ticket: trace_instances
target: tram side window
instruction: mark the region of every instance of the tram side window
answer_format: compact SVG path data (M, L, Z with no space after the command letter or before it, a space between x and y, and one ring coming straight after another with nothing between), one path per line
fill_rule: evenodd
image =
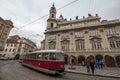
M49 60L49 54L47 53L43 53L43 57L42 55L43 59L44 60Z
M28 54L28 59L30 59L30 54Z
M26 58L29 59L29 54L28 55L27 53Z
M27 57L27 53L25 56L25 60Z
M36 54L34 53L30 56L32 56L32 59L36 59Z
M57 60L55 53L50 53L50 60Z
M40 53L37 54L37 59L42 59L42 54Z

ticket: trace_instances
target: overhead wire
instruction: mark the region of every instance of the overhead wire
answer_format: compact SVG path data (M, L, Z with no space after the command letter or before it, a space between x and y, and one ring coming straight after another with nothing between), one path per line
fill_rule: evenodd
M45 17L46 17L50 14L47 14L37 19L26 24L18 28L19 27L13 27L17 30L18 30L22 29L27 26L36 22L37 21L38 21L44 18ZM67 4L55 10L57 10L58 11L74 3L80 0L75 0L71 2L70 2ZM35 34L38 36L39 35L40 37L44 37L43 36L39 34ZM27 34L31 36L30 34L26 33ZM24 31L24 33L25 33L25 32Z
M92 0L90 0L89 3L88 14L90 13L91 5Z
M50 14L47 14L37 19L26 24L19 28L20 29L21 29L31 24L32 24L37 21L49 15ZM57 11L58 11L74 3L80 0L75 0L71 2L57 9Z

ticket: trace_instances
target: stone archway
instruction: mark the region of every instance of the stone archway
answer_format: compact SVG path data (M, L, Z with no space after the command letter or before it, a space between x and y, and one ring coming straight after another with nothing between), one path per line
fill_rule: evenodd
M120 67L120 55L119 55L115 57L116 62L118 67Z
M70 58L70 63L72 63L74 65L78 64L77 63L77 58L75 56L71 55Z
M83 55L79 55L78 58L78 64L83 64L84 60L85 62L85 57Z
M95 56L96 60L101 61L103 60L103 56L99 54Z
M16 54L14 58L15 59L20 59L20 54Z
M65 54L64 57L65 60L65 64L68 64L68 55Z
M90 60L94 60L95 59L93 55L91 55L86 58L86 59L90 61Z
M115 67L116 65L115 66L115 61L113 57L108 55L106 55L105 58L105 63L107 67Z

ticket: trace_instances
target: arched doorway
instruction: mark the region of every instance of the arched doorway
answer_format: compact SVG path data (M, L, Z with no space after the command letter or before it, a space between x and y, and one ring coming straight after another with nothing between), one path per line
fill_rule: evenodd
M72 63L74 65L78 64L77 63L77 58L75 56L71 55L70 58L70 63Z
M120 55L118 56L116 56L115 59L118 67L120 67Z
M93 55L91 55L87 57L87 60L94 60L95 59Z
M97 57L95 57L97 61L102 61L103 60L103 56L99 54L97 55L95 56Z
M105 58L105 63L107 67L115 67L116 65L115 66L115 61L113 57L108 55L106 55Z
M14 58L15 59L20 59L20 54L16 54Z
M64 57L65 60L65 64L68 64L68 55L65 54Z
M83 55L79 55L78 58L78 64L83 64L84 60L85 62L85 57Z

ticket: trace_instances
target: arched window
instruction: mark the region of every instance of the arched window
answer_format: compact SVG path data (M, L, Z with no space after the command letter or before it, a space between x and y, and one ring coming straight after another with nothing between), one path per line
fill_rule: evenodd
M52 18L54 18L54 14L52 14Z
M52 22L51 24L51 28L53 28L54 24Z
M119 68L120 66L120 55L119 55L115 57L117 65L118 65Z

